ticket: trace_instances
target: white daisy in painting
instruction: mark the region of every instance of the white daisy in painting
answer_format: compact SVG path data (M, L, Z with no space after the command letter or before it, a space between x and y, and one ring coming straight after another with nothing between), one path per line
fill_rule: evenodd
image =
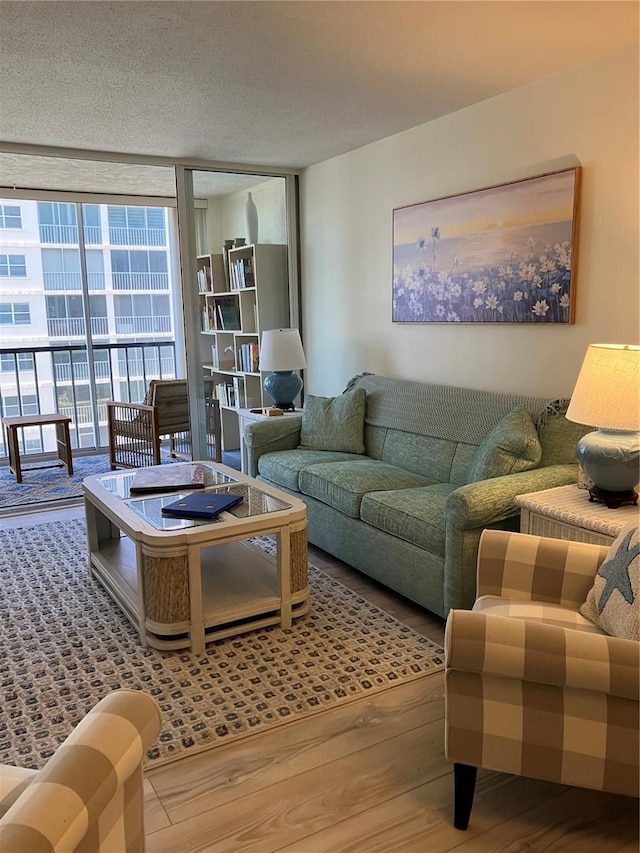
M494 310L498 309L499 305L499 301L495 295L490 295L486 300L485 304L488 309Z
M516 301L522 301L524 295L522 290L516 290L513 294L513 300Z
M533 307L532 311L535 315L540 317L544 317L548 311L550 307L547 303L545 299L536 302Z
M568 294L564 293L560 299L559 302L560 307L564 308L568 308L570 304L570 298Z
M482 307L483 303L483 298L478 296L474 299L473 306L475 309Z

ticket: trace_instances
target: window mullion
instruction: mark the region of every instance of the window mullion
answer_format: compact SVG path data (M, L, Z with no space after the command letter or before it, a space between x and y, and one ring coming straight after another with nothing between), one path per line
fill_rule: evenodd
M91 322L91 318L84 232L84 220L81 202L76 202L76 216L78 227L78 239L82 294L83 313L85 324L85 338L89 383L89 395L92 414L93 438L95 448L100 447L99 424L99 416L97 402L97 393ZM71 368L72 386L75 398L75 384L73 366L73 362ZM80 424L77 428L77 442L80 447Z

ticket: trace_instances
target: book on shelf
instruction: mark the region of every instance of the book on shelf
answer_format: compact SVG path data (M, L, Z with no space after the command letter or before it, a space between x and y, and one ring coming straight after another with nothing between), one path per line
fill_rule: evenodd
M232 289L243 289L251 287L255 287L255 280L253 262L253 258L240 258L232 262L230 269L230 285Z
M246 343L239 346L239 354L240 361L239 368L242 372L250 373L254 373L258 372L259 366L259 347L257 343Z
M240 408L242 396L242 391L240 379L237 377L232 377L233 395L233 401L232 405L238 408Z
M218 301L216 305L217 328L222 331L240 331L240 317L239 308L237 303L234 299L233 303Z
M161 511L163 515L180 518L193 519L212 519L242 502L244 496L229 493L211 492L201 492L186 495L174 502L163 507Z
M255 373L259 372L259 347L258 343L249 343L250 355L250 371Z
M175 491L183 488L201 489L205 487L205 469L203 465L188 463L172 463L159 466L154 466L137 470L130 486L130 494L147 494L157 492Z
M205 293L212 292L213 288L213 284L211 270L208 266L206 267L202 267L197 270L197 277L198 293Z
M241 396L239 385L238 386L236 377L216 384L215 389L215 393L220 405L223 406L239 408Z

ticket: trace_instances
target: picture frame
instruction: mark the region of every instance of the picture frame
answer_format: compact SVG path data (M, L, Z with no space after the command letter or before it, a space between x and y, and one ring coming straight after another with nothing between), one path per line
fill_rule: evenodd
M393 256L392 321L396 323L489 323L574 324L575 315L576 265L581 166L394 209L393 214Z

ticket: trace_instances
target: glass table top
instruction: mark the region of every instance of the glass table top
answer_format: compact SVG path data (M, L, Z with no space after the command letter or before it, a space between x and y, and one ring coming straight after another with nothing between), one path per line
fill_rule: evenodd
M184 489L147 495L131 495L130 490L135 474L134 470L125 472L110 474L97 478L101 485L117 497L123 500L127 506L156 528L162 530L173 530L208 524L219 524L225 521L225 513L213 519L180 519L162 515L162 507L183 497L190 492ZM246 518L289 509L291 505L265 492L252 484L241 482L207 463L192 463L205 466L205 491L228 493L242 496L244 500L227 512L237 518Z

